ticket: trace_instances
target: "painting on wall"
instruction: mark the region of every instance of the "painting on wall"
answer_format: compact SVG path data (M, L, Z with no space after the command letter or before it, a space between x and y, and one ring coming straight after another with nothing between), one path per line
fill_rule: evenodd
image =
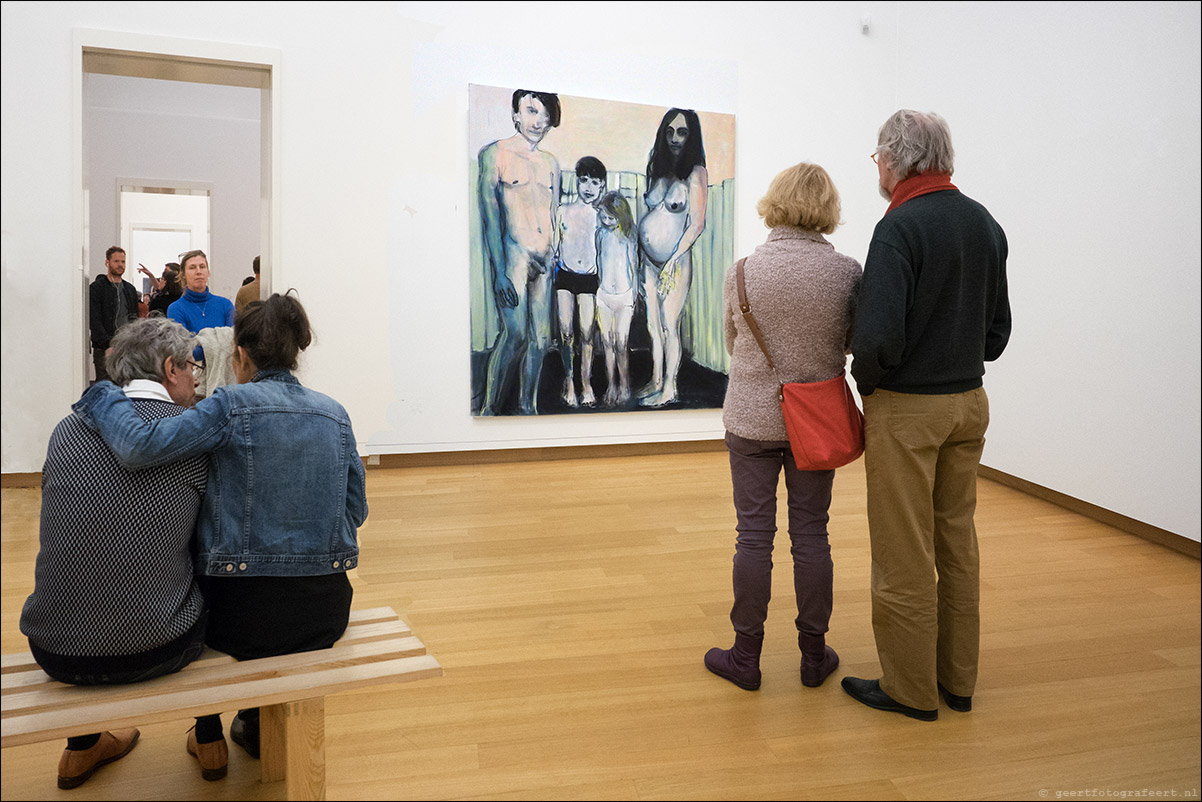
M723 340L723 277L733 259L734 115L562 95L552 89L469 85L472 413L480 416L610 412L722 407L729 363Z

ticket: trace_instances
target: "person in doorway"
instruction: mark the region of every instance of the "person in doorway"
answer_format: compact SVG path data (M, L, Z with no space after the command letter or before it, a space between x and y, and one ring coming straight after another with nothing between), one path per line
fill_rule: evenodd
M208 490L196 529L196 568L209 609L208 644L241 660L328 648L346 631L353 590L346 572L358 565L357 531L368 515L364 470L348 415L336 400L301 385L294 375L300 352L313 341L308 317L296 297L276 294L248 305L234 327L236 385L222 387L177 418L147 423L139 418L123 395L110 383L97 383L75 404L75 411L99 432L124 466L146 468L170 459L211 452ZM225 774L224 736L219 715L199 718L186 746L198 759L206 780ZM229 728L234 741L256 758L259 753L258 708L240 711Z
M872 157L877 166L880 192L891 204L875 228L867 256L852 345L852 375L864 400L868 522L872 556L872 621L882 673L879 679L843 678L843 690L864 705L925 721L937 720L939 695L953 711L969 712L977 679L979 648L979 554L974 520L977 472L989 419L988 399L983 388L984 363L1000 357L1012 332L1005 266L1009 247L1004 232L984 206L962 194L951 182L954 153L948 124L936 114L900 109L882 125Z
M208 458L203 454L170 461L147 470L126 469L80 415L72 414L58 424L51 436L42 473L42 507L34 590L21 609L20 631L27 636L34 659L54 680L79 685L134 683L177 671L203 652L206 622L203 597L194 579L191 539L206 485ZM107 371L139 421L177 417L192 401L194 381L189 363L193 337L174 321L155 317L128 323L113 337ZM81 786L99 767L125 756L140 738L137 728L71 737L57 768L59 788Z
M155 277L153 273L144 265L139 263L138 272L146 276L150 283L150 295L154 296L162 292L165 286L165 280L160 277Z
M235 299L235 317L240 314L249 303L260 299L261 286L260 281L260 257L256 256L252 262L253 277L244 283L237 293Z
M211 293L208 288L210 270L205 253L199 249L182 254L180 263L184 291L182 296L168 307L167 316L180 323L193 334L207 328L231 327L234 323L234 306L228 299ZM204 349L198 345L194 351L194 359L204 360Z
M151 300L149 306L150 315L157 313L162 316L166 316L169 306L182 296L183 290L180 278L180 267L178 263L167 263L164 267L162 278L162 288Z
M109 376L106 369L105 356L113 337L119 328L138 318L139 294L136 288L123 278L126 268L126 252L119 245L107 248L105 261L106 273L97 276L89 288L89 322L93 359L97 381L107 380Z
M199 249L182 254L180 265L184 290L182 297L168 307L168 317L177 321L194 334L202 329L223 326L232 326L234 322L234 306L228 299L211 293L209 289L210 269L205 253Z
M528 415L537 413L537 393L542 364L551 342L551 294L554 269L555 227L561 188L560 168L555 156L538 148L545 135L560 123L561 109L557 94L518 89L512 95L512 117L516 132L513 136L489 144L479 151L479 193L485 249L501 329L489 358L482 415L499 414L507 377L513 364L520 362L519 413Z

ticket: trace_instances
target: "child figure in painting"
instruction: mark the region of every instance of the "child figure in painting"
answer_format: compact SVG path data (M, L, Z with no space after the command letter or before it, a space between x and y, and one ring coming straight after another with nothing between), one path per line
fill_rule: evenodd
M597 229L597 203L606 188L607 171L602 161L586 155L578 161L575 168L578 198L576 202L559 207L557 217L559 255L554 283L565 381L562 397L569 406L576 407L581 402L587 406L594 406L596 401L591 382L596 313L596 295L598 284L595 233ZM578 402L575 387L575 331L579 325L581 394Z
M604 194L598 205L599 226L596 232L596 257L599 273L599 286L597 292L597 308L608 380L604 403L611 407L627 403L631 398L628 340L634 310L637 258L637 244L632 213L628 202L618 191ZM615 383L615 368L618 379Z

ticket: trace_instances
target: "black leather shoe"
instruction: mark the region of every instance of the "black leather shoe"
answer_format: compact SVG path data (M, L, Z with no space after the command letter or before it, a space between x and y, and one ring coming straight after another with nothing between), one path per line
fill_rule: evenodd
M950 709L959 712L969 712L972 708L972 696L961 696L950 693L940 682L938 688L940 694L947 705Z
M260 746L259 729L257 724L249 727L240 715L236 715L230 725L230 735L232 740L241 747L254 759L260 759Z
M907 706L896 701L880 689L879 680L869 680L851 677L845 677L841 683L843 689L856 700L875 709L891 712L898 712L908 717L923 721L937 721L938 710L921 710Z

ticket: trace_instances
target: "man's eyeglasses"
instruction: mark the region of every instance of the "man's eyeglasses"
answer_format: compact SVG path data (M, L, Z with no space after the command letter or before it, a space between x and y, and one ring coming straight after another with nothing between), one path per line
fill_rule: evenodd
M198 378L203 375L204 366L191 360L187 360L187 364L191 366L194 377Z
M870 158L875 164L879 164L878 159L878 155L879 155L878 151L874 151L870 156Z

